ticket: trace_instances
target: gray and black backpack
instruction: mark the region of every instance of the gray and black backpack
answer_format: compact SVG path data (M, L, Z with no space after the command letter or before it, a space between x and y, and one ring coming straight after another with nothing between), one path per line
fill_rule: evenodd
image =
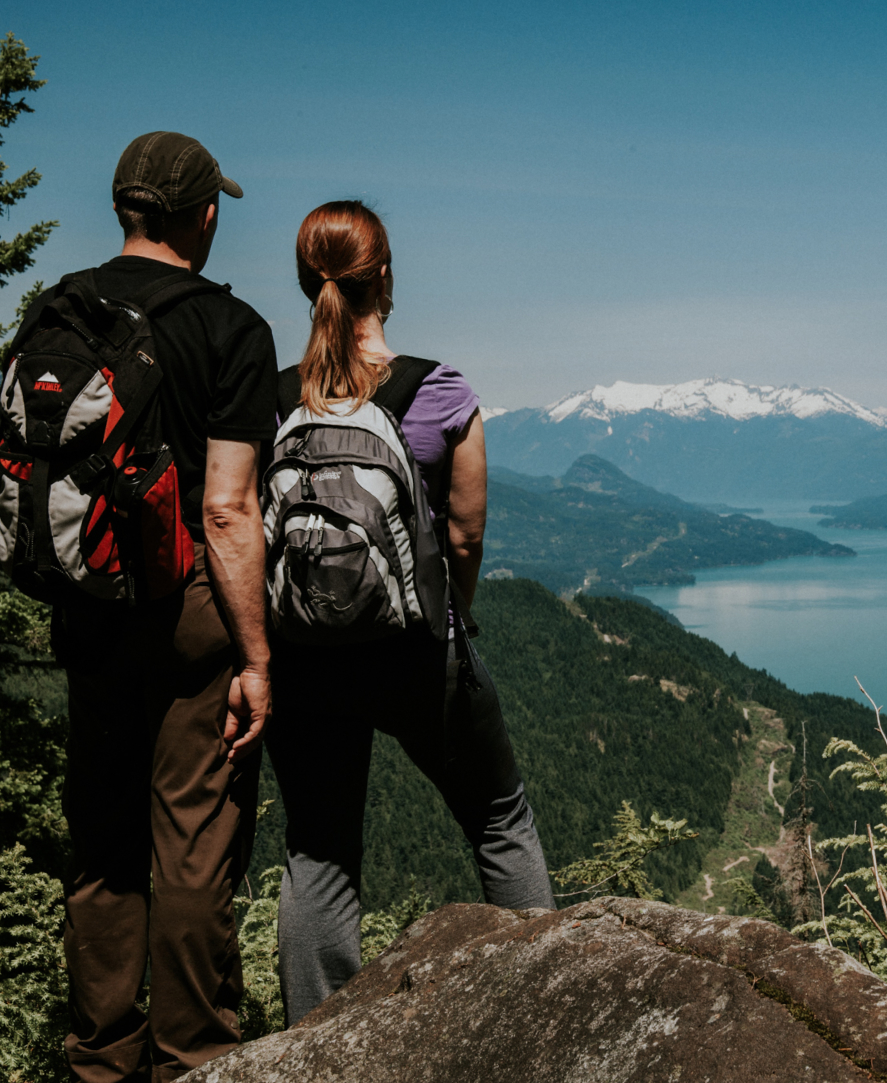
M63 277L44 306L29 309L12 344L11 357L0 387L0 568L22 592L48 603L88 598L111 602L126 599L132 605L166 596L189 580L194 562L193 543L182 516L178 477L171 450L164 438L159 393L162 370L156 359L150 317L191 296L230 289L186 272L169 274L133 297L122 300L100 296L92 269Z
M300 405L301 385L296 366L280 374L280 416L284 419L276 437L273 458L264 479L264 523L268 546L267 571L273 626L282 637L296 644L338 644L369 641L398 633L412 625L423 625L440 641L448 636L449 589L443 542L445 524L433 522L417 464L399 426L422 381L438 363L400 355L391 364L391 374L370 401L356 408L347 400L320 416Z

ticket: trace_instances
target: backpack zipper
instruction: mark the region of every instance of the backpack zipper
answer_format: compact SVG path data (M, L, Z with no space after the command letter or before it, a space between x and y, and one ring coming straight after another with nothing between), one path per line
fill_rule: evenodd
M299 468L299 474L301 478L301 496L303 501L311 501L316 500L317 496L312 484L309 472L303 468Z

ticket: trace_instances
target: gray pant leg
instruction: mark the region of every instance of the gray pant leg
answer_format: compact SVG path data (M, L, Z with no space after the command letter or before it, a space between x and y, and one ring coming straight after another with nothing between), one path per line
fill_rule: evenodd
M505 728L494 684L479 659L474 666L481 689L469 691L464 680L453 680L444 700L442 647L405 655L398 666L398 647L393 645L349 653L347 666L342 664L343 651L330 656L331 677L326 677L315 654L303 668L314 675L317 702L291 681L281 680L275 690L275 723L266 738L288 813L288 860L282 883L279 919L280 969L287 1025L292 1026L360 969L359 892L363 816L373 725L396 736L414 763L437 786L474 849L486 901L507 908L554 907L544 856ZM398 673L398 683L382 683L379 674ZM323 690L336 687L336 710ZM366 691L376 688L383 692L377 704ZM451 677L457 664L450 649ZM350 680L342 685L341 672L349 673Z
M452 641L448 653L449 676L444 713L445 747L442 764L422 727L411 725L399 729L395 734L412 761L435 783L472 846L486 902L511 909L555 908L546 862L503 719L496 689L486 667L472 650L471 665L478 687L472 687L467 666L458 662Z
M351 876L335 862L315 859L305 854L289 852L282 881L278 926L280 978L285 1007L286 1025L290 1027L340 987L360 969L360 909L357 888Z
M527 909L536 907L552 909L556 906L539 837L535 829L532 811L526 799L523 783L519 782L514 794L491 802L488 819L483 825L461 824L473 846L486 902L511 909Z
M358 704L347 697L330 695L328 675L319 671L313 698L300 689L298 681L279 679L286 672L281 661L275 690L275 718L266 738L287 813L287 861L281 885L278 926L279 966L287 1027L294 1024L360 970L360 890L363 815L372 742L372 725L358 714Z

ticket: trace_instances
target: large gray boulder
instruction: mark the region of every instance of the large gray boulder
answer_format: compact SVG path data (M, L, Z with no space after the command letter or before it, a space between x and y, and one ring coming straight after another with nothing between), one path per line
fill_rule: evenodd
M515 912L482 905L449 905L417 921L377 959L295 1027L248 1044L186 1075L188 1083L582 1083L836 1083L887 1078L887 986L838 949L802 943L772 924L750 919L702 914L638 900L605 898L560 911Z

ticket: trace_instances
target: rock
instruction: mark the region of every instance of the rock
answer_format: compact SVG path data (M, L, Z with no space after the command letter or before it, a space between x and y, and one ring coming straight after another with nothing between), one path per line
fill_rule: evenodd
M712 916L639 900L606 897L561 911L509 911L483 905L449 905L422 918L365 969L294 1028L248 1044L187 1074L188 1083L580 1083L833 1083L887 1078L887 985L839 950L802 943L772 924L752 919Z

